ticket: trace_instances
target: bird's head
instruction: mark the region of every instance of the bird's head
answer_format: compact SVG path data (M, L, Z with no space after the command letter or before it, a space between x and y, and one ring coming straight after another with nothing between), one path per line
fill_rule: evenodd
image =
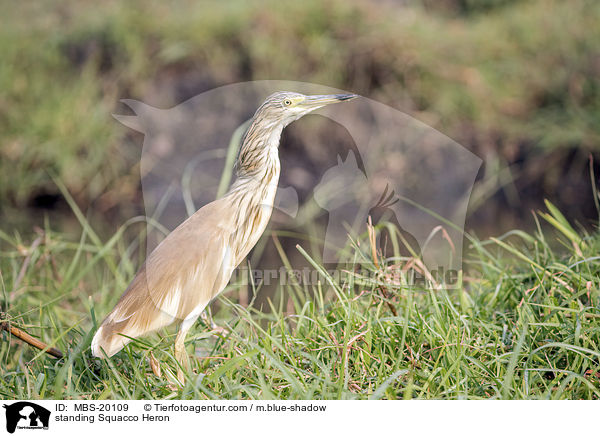
M313 111L327 105L344 101L350 100L358 96L354 94L307 95L293 92L280 91L269 96L256 112L255 118L261 118L265 124L278 124L284 127L292 122Z
M282 131L287 125L312 111L327 105L356 98L358 95L352 94L308 95L292 92L283 92L279 91L269 96L257 110L243 138L236 162L236 171L239 177L263 171L266 167L266 158L272 155L271 151L277 149ZM276 162L278 167L278 158L270 162Z

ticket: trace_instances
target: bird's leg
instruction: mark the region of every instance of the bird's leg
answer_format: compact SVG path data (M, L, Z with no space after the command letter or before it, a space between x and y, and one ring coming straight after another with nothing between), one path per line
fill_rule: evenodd
M200 317L204 323L210 327L210 328L214 328L215 324L211 314L209 314L209 309L206 309L205 311L201 313Z
M205 323L211 328L212 333L219 334L223 334L227 332L228 331L226 328L222 327L215 323L213 318L211 314L207 313L210 311L206 310L200 316Z
M180 365L177 371L177 377L179 381L182 385L185 384L184 371L183 373L182 367L186 369L186 371L189 370L189 358L185 349L185 338L189 330L196 320L198 318L196 317L192 319L188 319L184 320L179 330L175 341L174 350L175 357Z

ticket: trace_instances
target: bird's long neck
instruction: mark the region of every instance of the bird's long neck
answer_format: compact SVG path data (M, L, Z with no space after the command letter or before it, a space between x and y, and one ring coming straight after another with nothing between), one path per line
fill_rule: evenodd
M239 234L236 240L241 243L238 247L248 247L252 248L265 229L271 214L278 183L280 170L280 164L278 152L279 143L283 126L266 124L255 116L253 121L245 135L239 152L236 164L236 174L237 178L226 195L227 198L235 208L234 222ZM247 254L246 249L239 248L235 250L237 255L242 257Z
M281 134L284 126L280 123L268 123L257 114L254 118L243 139L237 158L235 166L236 172L236 180L231 187L227 195L238 193L242 191L249 194L257 194L256 190L261 190L264 186L273 184L277 185L280 171L280 164L278 151Z
M263 180L265 175L268 175L269 170L279 170L279 163L278 150L281 134L284 127L280 122L267 120L260 112L257 112L243 138L236 162L236 174L238 179L245 179L253 177Z

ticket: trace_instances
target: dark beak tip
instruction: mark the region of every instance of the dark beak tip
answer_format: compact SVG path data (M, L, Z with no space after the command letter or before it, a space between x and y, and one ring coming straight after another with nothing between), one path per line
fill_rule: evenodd
M359 96L355 94L338 94L334 97L339 100L341 101L345 101L353 99Z

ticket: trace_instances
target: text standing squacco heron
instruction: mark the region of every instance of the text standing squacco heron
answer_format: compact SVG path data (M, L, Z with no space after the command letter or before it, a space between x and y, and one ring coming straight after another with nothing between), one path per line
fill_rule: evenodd
M102 323L92 340L91 350L95 357L110 357L123 348L131 339L165 327L177 321L181 323L175 342L175 356L182 367L189 367L184 342L187 333L205 308L225 287L235 269L255 245L267 226L272 210L280 172L278 149L282 131L287 125L314 110L329 104L352 99L355 94L317 95L308 96L292 92L277 92L268 97L255 113L242 141L236 163L236 179L227 194L201 208L169 234L148 257L114 308ZM179 369L178 377L183 384L183 372Z

